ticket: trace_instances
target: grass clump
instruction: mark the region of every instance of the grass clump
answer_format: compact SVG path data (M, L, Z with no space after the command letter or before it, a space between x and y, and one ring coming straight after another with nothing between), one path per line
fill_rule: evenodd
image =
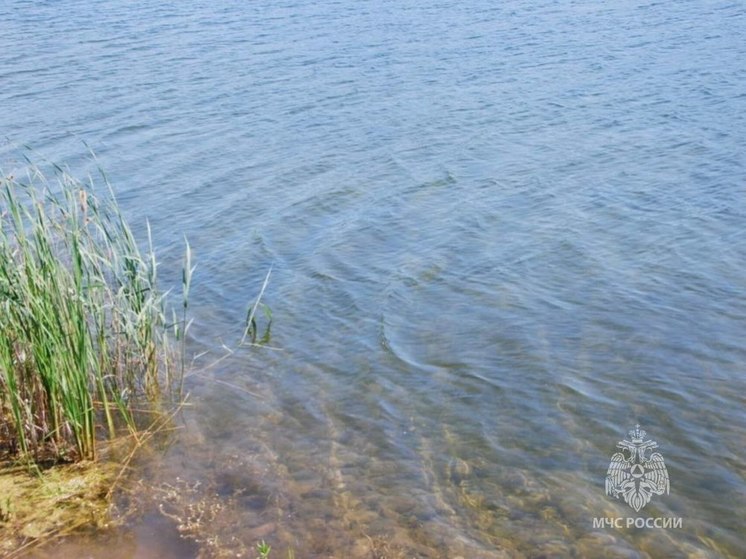
M13 453L37 463L96 459L96 440L103 434L113 437L123 429L137 432L135 409L152 407L181 388L184 367L170 350L172 338L182 339L186 329L185 314L168 322L164 295L157 287L157 267L148 226L149 251L143 255L108 186L103 196L97 195L92 184L81 183L60 170L52 183L35 170L23 181L10 177L0 178L0 441ZM192 269L188 244L183 271L182 311L186 312Z

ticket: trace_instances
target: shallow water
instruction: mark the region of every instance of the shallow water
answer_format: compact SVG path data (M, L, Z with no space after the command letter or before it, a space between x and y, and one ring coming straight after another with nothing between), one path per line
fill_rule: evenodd
M188 236L196 257L193 348L214 350L238 335L246 308L270 266L274 267L266 298L274 314L272 347L236 355L210 370L202 357L189 381L192 405L184 414L185 429L157 459L142 464L142 478L156 487L169 482L188 504L210 503L215 513L202 518L203 530L220 538L201 549L240 550L261 538L300 557L743 557L746 553L746 412L746 301L745 164L746 8L739 2L451 2L289 2L11 1L0 3L0 90L1 166L6 173L21 167L18 144L26 144L80 176L96 170L83 141L95 151L133 224L151 221L165 281L176 283L183 233ZM670 494L658 496L640 513L604 494L604 477L616 445L638 422L659 445L670 475ZM199 547L179 540L175 525L152 508L125 530L65 543L52 556L183 557L199 554ZM680 529L594 529L594 517L682 517ZM172 514L182 506L161 496Z

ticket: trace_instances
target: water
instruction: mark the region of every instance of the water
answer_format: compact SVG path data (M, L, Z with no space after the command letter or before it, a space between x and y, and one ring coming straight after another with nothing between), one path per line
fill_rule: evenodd
M194 406L185 413L186 427L156 461L142 464L142 479L160 488L165 510L178 516L190 502L213 508L201 517L203 551L239 551L263 537L281 557L289 547L300 557L743 557L746 553L745 287L746 17L740 2L451 2L288 2L6 1L0 7L0 90L1 160L5 171L18 167L18 144L26 144L79 175L95 170L83 141L92 147L141 235L147 217L164 260L162 276L175 284L183 233L188 236L196 257L193 347L217 349L237 336L246 306L273 265L266 301L274 313L272 347L237 355L208 370L203 357L189 381ZM604 494L604 477L616 444L638 422L660 446L672 487L639 513ZM53 551L60 556L178 557L197 556L201 547L179 541L175 524L151 507L144 518L117 532L71 541ZM680 529L594 529L594 517L682 517Z

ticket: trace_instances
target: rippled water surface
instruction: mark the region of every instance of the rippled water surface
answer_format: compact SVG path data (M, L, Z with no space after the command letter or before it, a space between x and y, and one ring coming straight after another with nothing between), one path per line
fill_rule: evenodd
M184 412L186 427L156 463L143 465L144 482L175 489L162 497L166 513L206 503L201 546L180 541L173 522L154 508L128 529L56 547L52 556L187 557L217 549L234 552L265 538L278 558L291 548L297 557L746 557L746 229L746 7L731 1L386 1L5 1L0 4L0 161L5 172L21 166L18 145L26 144L80 176L95 170L83 141L94 150L139 234L150 219L166 282L176 282L183 234L187 234L198 262L194 293L194 351L232 342L269 266L274 267L266 298L274 314L272 347L237 354L208 370L202 357L189 381L193 407ZM639 513L605 494L604 477L616 445L638 422L658 444L670 475L670 494L657 497ZM679 529L594 527L593 518L682 517Z

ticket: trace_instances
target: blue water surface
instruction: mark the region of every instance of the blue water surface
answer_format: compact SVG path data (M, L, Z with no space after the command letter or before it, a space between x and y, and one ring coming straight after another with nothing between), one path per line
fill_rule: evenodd
M301 557L743 557L746 553L746 375L746 5L727 1L391 1L30 1L4 0L0 6L0 166L6 174L24 172L23 154L66 164L76 177L105 170L141 240L150 221L165 283L177 285L184 234L188 237L198 263L192 296L194 351L231 345L269 267L273 270L264 300L273 310L271 347L238 353L215 368L198 359L189 383L192 403L183 437L150 473L153 484L176 477L199 481L218 497L223 512L204 525L230 550L264 539ZM604 476L617 444L638 422L658 444L668 469L671 488L639 513L604 493ZM145 520L131 527L121 557L166 557L168 532L150 533ZM681 517L681 529L615 529L594 527L594 518ZM85 539L82 553L111 553L99 537Z

